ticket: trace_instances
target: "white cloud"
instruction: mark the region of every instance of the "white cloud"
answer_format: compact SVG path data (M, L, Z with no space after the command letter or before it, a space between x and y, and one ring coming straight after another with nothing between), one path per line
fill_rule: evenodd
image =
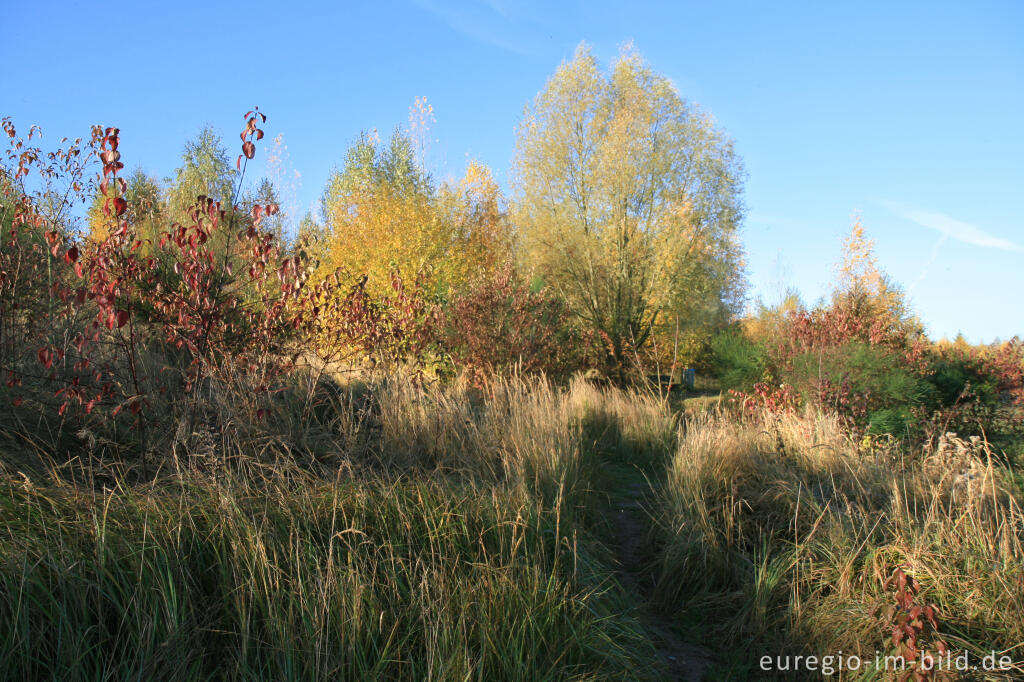
M948 237L968 244L1008 251L1024 253L1024 247L1003 238L989 234L976 226L950 217L941 213L916 210L897 210L901 216L921 226L938 232Z
M452 29L475 41L526 56L536 56L542 49L538 23L527 15L523 15L499 0L486 0L482 2L466 2L462 0L413 0L416 6L441 18Z

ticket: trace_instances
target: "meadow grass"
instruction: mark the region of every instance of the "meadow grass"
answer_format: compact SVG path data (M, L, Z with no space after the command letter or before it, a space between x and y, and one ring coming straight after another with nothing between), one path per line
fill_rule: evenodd
M952 647L980 654L996 649L1024 659L1024 519L1021 490L983 442L947 437L929 446L854 439L830 416L813 413L741 419L710 403L682 411L655 395L576 382L561 388L542 380L500 380L481 390L459 384L426 387L398 379L338 389L312 410L284 400L259 423L221 408L219 425L202 422L192 431L162 434L166 456L119 451L109 436L64 431L59 446L6 441L0 497L0 668L8 679L320 679L533 680L666 679L651 613L663 614L678 632L710 646L712 678L754 679L759 654L847 652L867 655L887 647L884 607L893 600L882 585L898 565L905 564L940 611L940 630ZM645 481L650 533L631 548L644 572L623 583L609 502L623 485Z
M575 517L588 496L585 471L593 465L581 438L590 393L583 384L566 393L541 382L497 384L484 394L463 388L425 389L390 381L374 387L367 415L339 406L329 429L341 451L317 453L331 462L315 471L286 463L281 451L268 459L269 437L209 442L196 453L182 453L151 477L133 469L96 473L97 465L75 477L56 465L48 471L14 472L11 459L0 497L0 624L0 668L9 679L411 679L448 680L659 679L651 644L598 557L603 553Z
M954 651L968 650L976 663L992 651L1010 655L1017 667L985 679L1016 679L1021 675L1024 643L1024 497L983 441L944 436L937 443L912 447L902 443L852 439L831 416L810 413L768 417L754 422L711 413L688 422L658 497L655 532L658 549L658 599L673 606L679 620L731 652L731 675L757 674L754 665L761 655L789 654L820 655L844 652L873 660L877 649L889 653L891 624L884 616L894 597L882 587L897 567L904 566L921 588L919 603L939 606L940 633ZM843 679L885 679L885 673L867 668Z

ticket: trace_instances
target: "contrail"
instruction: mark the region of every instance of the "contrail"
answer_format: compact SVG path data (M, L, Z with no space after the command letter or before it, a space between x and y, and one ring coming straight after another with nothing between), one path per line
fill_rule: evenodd
M916 286L924 280L928 273L931 267L937 259L938 253L943 244L946 242L950 235L944 232L937 242L933 246L930 256L919 275L911 285L907 289L908 294L912 292Z

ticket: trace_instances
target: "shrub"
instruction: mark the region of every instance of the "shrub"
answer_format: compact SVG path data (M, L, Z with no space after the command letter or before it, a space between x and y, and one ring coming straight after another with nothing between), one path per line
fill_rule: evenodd
M792 359L791 380L804 391L806 398L845 417L852 424L876 432L884 432L904 436L910 415L910 407L927 403L930 388L917 373L906 367L903 355L886 347L859 342L851 342L806 352Z
M409 283L395 270L390 275L390 293L374 297L366 288L367 277L362 277L342 295L342 287L333 288L328 285L329 280L314 287L312 309L314 316L307 334L303 337L304 345L325 359L357 355L367 359L372 368L387 374L403 369L410 369L419 375L424 369L440 364L443 358L439 345L443 316L440 306L432 300L426 289L426 280L422 271ZM346 280L347 276L336 274L333 281L339 283Z
M925 378L933 388L933 401L929 406L932 421L940 433L950 430L971 435L1014 433L1020 429L1024 416L1020 407L1024 400L1024 354L1019 340L1014 339L1009 342L992 347L940 343L932 350Z
M584 357L581 349L586 340L570 321L570 313L562 301L548 289L532 290L510 264L496 273L477 278L467 291L457 296L451 301L448 311L447 342L455 364L478 381L492 375L506 373L515 370L525 374L544 373L552 377L563 377L583 365Z
M713 371L719 379L724 390L735 390L746 391L765 378L766 373L770 372L770 363L764 346L746 337L741 331L729 330L715 335L712 339Z
M931 387L922 378L927 363L924 339L911 323L890 313L888 308L878 305L862 292L835 296L831 303L809 310L792 307L772 322L773 335L759 344L746 337L729 334L717 338L715 344L718 372L724 386L736 392L738 401L746 407L790 406L796 403L773 388L780 385L807 402L839 414L848 425L878 433L905 434L914 416L914 408L929 402ZM756 384L758 372L763 378L763 385Z
M8 367L8 385L35 399L45 413L52 408L62 418L73 407L79 421L93 415L94 426L107 427L106 418L131 413L135 428L123 435L140 439L145 450L148 432L169 417L180 415L182 410L156 408L154 401L164 394L186 396L190 423L196 422L199 402L218 394L236 401L249 421L261 418L274 392L274 383L293 367L297 342L318 313L306 284L309 269L299 256L288 256L274 235L261 229L261 219L278 211L275 205L254 205L247 214L206 197L197 197L185 224L173 223L164 227L157 243L142 251L143 242L130 218L117 128L94 131L92 152L103 164L98 186L104 223L94 239L81 240L70 230L58 229L42 215L28 193L9 190L11 234L4 244L4 264L27 253L33 257L27 273L46 272L46 289L25 298L26 277L5 277L0 294L0 312L22 349ZM247 113L239 165L254 156L262 112ZM7 177L27 176L33 168L21 165ZM85 198L88 190L71 176L72 188ZM42 177L60 177L60 170L36 169Z

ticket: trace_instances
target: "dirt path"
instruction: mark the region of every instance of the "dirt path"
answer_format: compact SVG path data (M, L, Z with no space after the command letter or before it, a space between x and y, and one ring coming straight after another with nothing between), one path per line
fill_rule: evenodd
M653 602L654 578L646 571L647 561L646 540L650 526L650 519L643 507L643 500L650 492L649 484L637 470L623 470L622 475L616 477L617 483L609 493L611 512L609 519L609 544L617 564L617 577L624 590L639 597L637 614L649 633L673 680L699 682L713 662L710 653L702 647L684 641L678 634L670 617L659 611Z

